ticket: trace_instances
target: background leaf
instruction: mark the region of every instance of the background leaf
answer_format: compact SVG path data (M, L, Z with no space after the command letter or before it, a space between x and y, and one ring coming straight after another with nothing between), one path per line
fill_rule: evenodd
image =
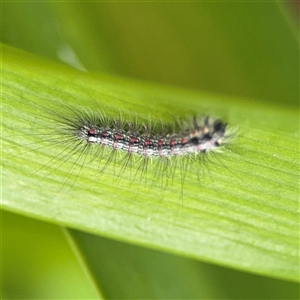
M7 2L2 4L3 14L3 42L52 58L59 58L79 66L72 58L75 54L86 70L99 71L158 82L193 88L220 94L255 98L272 103L298 106L298 60L299 44L297 40L297 27L285 15L283 4L276 1L264 2L241 1L237 2L220 1L208 2L120 2L62 2L33 3Z
M57 226L47 223L16 215L2 210L1 215L1 226L2 230L1 241L2 250L1 255L2 260L1 269L1 283L2 287L1 292L2 299L62 299L99 298L100 294L99 295L88 275L83 273L78 261L73 252L70 248L61 229Z

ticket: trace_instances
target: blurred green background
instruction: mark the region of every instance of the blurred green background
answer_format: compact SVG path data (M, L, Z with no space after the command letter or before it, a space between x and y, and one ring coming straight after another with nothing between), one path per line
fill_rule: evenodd
M297 38L297 16L292 15L293 6L287 7L282 3L272 2L158 2L25 2L2 2L2 42L51 59L66 63L80 70L105 73L205 91L216 94L258 99L279 106L291 106L297 109L299 98L299 46ZM259 299L266 298L299 299L299 288L297 284L248 274L109 240L76 231L66 231L56 226L14 215L2 211L2 288L3 298L12 299L70 298L74 299L105 298L146 298Z
M298 57L298 44L296 40L296 20L290 18L282 5L275 2L249 2L245 1L229 2L181 2L177 3L163 2L148 3L126 2L59 2L19 3L3 2L2 7L2 39L4 43L57 60L65 60L78 67L91 71L103 72L203 90L222 94L256 98L278 103L284 101L294 104L298 103Z

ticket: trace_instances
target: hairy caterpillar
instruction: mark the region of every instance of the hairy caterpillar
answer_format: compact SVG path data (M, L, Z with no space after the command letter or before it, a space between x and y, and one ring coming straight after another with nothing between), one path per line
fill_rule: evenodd
M141 121L134 117L124 117L120 112L118 116L109 117L102 109L76 108L68 105L51 101L47 107L35 104L37 114L33 122L47 118L47 122L37 122L44 125L40 129L34 128L34 134L39 136L40 142L34 143L33 150L53 149L58 151L47 162L40 167L38 171L48 169L61 169L66 174L61 186L71 183L70 189L74 186L81 172L87 167L93 166L98 170L91 178L96 185L102 175L107 171L111 173L116 186L120 179L126 178L130 183L137 182L136 191L144 181L147 187L150 181L152 186L159 186L163 191L173 180L179 180L182 191L186 172L192 168L192 172L200 179L203 167L203 162L208 161L208 153L217 152L231 140L232 130L228 128L226 123L217 118L207 116L199 116L195 115L182 120L176 119L170 123L164 122L156 122L148 119Z

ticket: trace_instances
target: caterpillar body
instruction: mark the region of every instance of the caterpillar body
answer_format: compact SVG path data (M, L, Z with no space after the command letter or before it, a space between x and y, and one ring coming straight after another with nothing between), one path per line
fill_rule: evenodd
M135 190L139 190L140 184L145 181L146 186L151 182L151 187L160 186L162 190L177 178L181 183L182 192L187 173L193 172L201 180L200 172L204 174L205 170L204 162L209 161L207 153L220 152L231 140L233 132L226 123L219 119L209 116L199 116L195 115L184 120L176 119L172 122L155 122L148 118L143 123L136 117L126 118L120 113L116 116L108 116L104 110L98 108L92 109L77 108L60 103L60 107L56 110L57 104L53 102L55 108L51 105L47 107L36 104L39 112L33 121L37 120L42 127L39 132L36 127L35 132L41 139L34 149L52 148L56 154L52 155L47 163L41 166L40 170L48 170L60 169L68 175L62 183L62 189L68 182L69 190L73 187L86 167L90 170L98 170L90 178L97 184L104 173L108 171L114 178L126 178L125 182L133 182L137 183ZM48 122L40 122L43 118ZM115 181L116 187L120 181Z
M162 131L158 134L153 133L149 124L140 126L133 123L119 120L111 120L101 116L81 114L76 122L69 120L66 133L89 145L95 144L101 147L109 147L113 149L146 157L167 157L189 155L206 152L221 146L226 138L226 130L227 124L219 120L208 117L204 117L200 118L194 117L190 123L184 121L181 132L177 133L169 131L163 124L153 127L160 127ZM157 128L154 128L154 132L157 132Z

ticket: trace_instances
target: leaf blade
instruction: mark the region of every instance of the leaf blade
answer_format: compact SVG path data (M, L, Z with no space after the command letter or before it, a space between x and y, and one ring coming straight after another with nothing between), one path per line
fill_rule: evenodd
M241 99L218 98L213 96L123 80L101 77L76 71L3 46L3 116L2 120L3 140L3 209L108 237L201 260L269 276L298 281L298 188L296 180L298 172L297 150L293 146L297 140L297 113L293 109L263 105ZM240 124L242 138L225 151L212 157L203 167L200 184L192 168L188 168L189 181L184 182L184 199L180 199L181 181L177 179L162 192L161 187L163 183L155 181L155 170L150 170L151 185L145 186L136 181L132 181L128 171L124 172L124 178L117 183L115 174L123 171L122 165L117 164L98 178L99 164L89 165L72 172L72 164L80 158L76 153L69 163L56 156L65 151L65 145L47 143L34 131L39 127L47 126L51 128L53 122L42 117L41 107L58 108L62 105L95 106L95 100L89 101L93 97L101 97L101 104L110 109L121 109L125 116L134 109L139 120L146 120L149 113L154 120L162 119L166 121L171 120L170 111L180 117L202 109L226 117L231 124ZM21 155L25 144L30 150Z

